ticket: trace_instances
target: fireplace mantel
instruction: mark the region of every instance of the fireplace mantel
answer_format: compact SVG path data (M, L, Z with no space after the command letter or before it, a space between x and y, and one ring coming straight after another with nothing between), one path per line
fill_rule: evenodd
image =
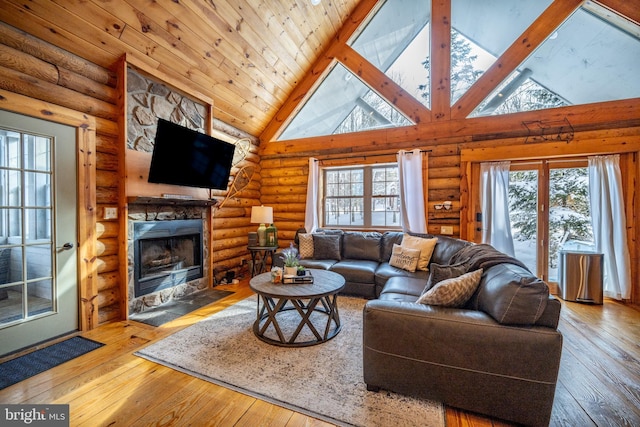
M216 199L205 200L207 199L198 199L175 197L177 198L167 197L159 197L137 196L129 197L127 199L128 204L157 205L171 205L194 206L216 206L220 201Z

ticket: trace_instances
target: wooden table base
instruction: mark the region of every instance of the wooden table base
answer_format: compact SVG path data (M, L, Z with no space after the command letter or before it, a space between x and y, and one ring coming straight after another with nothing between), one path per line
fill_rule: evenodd
M253 331L258 338L267 343L287 347L301 347L319 344L330 340L340 332L341 326L337 302L337 294L322 296L307 299L291 298L275 298L259 294L257 313L257 318L253 326ZM295 310L300 314L300 321L294 332L287 338L278 321L278 315ZM315 312L326 316L326 324L321 334L313 323L310 317ZM300 342L296 341L305 325L314 335L315 339ZM267 329L272 325L278 336L278 340L265 336Z

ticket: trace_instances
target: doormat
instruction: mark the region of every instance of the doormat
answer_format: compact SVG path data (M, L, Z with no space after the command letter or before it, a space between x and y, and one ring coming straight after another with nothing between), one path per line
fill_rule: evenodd
M221 299L234 293L233 291L229 291L213 289L208 289L193 293L180 298L173 299L166 303L140 313L131 314L128 319L147 324L153 326L160 326L191 312Z
M94 350L103 346L104 344L78 336L76 336L5 362L0 364L0 389L3 389L61 364Z

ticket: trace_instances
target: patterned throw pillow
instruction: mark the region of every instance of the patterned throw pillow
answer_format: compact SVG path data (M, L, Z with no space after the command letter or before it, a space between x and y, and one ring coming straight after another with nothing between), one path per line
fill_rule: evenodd
M417 302L427 305L431 305L449 307L463 307L471 297L477 288L480 282L483 270L479 269L462 275L456 278L447 279L437 284L431 289L426 292L419 298Z
M314 254L314 250L313 237L309 232L304 234L298 234L299 242L299 251L301 259L312 259Z
M467 272L467 267L465 263L461 263L449 265L442 265L434 263L430 267L430 272L428 280L426 285L422 293L423 294L440 282L444 280L459 277Z
M410 272L415 272L418 262L420 255L420 250L405 248L400 245L394 244L392 253L389 264L392 266L406 270Z
M420 251L420 255L417 268L419 270L428 271L428 266L438 239L436 238L422 238L410 235L405 233L402 240L401 245L404 248L416 249Z

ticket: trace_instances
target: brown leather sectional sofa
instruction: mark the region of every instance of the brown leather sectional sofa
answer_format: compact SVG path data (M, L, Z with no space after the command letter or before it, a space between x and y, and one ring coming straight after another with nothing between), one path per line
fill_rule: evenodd
M303 265L312 268L325 268L342 274L347 282L346 292L369 298L364 308L363 339L364 379L368 389L374 391L382 389L439 401L451 406L526 425L548 425L553 404L562 348L562 336L557 329L561 306L559 300L549 295L548 286L532 274L519 261L499 252L487 245L477 245L461 240L439 235L429 266L432 272L462 265L469 271L484 269L480 284L470 300L461 308L425 305L417 302L425 287L430 272L417 271L412 273L388 265L393 243L401 244L403 232L374 233L339 232L341 246L339 259L303 259Z

